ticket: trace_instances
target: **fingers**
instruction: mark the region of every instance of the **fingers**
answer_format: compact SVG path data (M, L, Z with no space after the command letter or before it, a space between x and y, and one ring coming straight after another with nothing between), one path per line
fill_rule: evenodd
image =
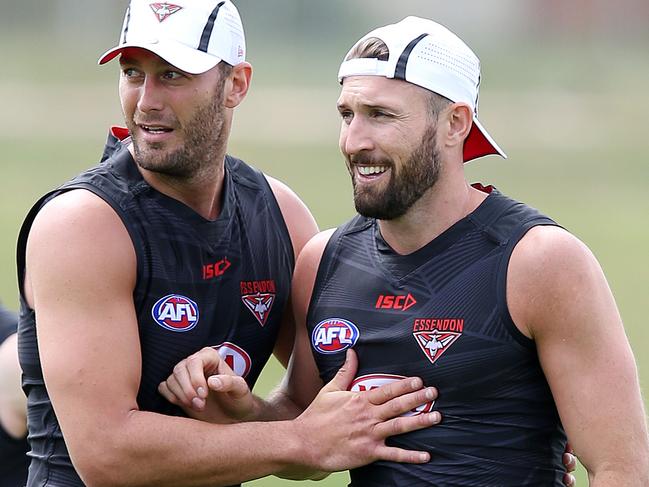
M381 386L366 392L369 401L373 404L378 405L386 403L393 399L415 391L420 390L423 386L423 381L419 378L407 378L385 384ZM414 405L414 407L429 401L424 401L424 402Z
M394 447L383 446L378 448L376 452L377 459L382 460L403 463L421 464L430 461L430 455L428 452L407 450Z
M201 412L205 406L205 400L208 394L208 388L206 376L218 370L222 361L216 349L210 347L206 347L178 363L174 368L172 373L167 380L159 385L158 390L167 400L174 404L192 408Z
M222 393L228 393L231 397L235 399L243 397L250 393L250 390L246 381L242 377L235 375L212 375L207 380L207 384L210 389Z
M408 393L404 392L400 395L391 399L379 406L379 419L386 420L403 415L415 415L419 412L430 410L432 403L438 396L436 388L431 387ZM415 381L409 379L403 382L414 384ZM396 387L391 390L401 392L401 387Z
M567 487L572 487L576 486L576 479L572 474L568 473L565 473L563 477L563 484Z
M577 463L577 457L573 454L567 452L563 454L562 460L567 472L572 472L576 469Z
M377 424L375 428L376 433L382 438L398 435L422 429L438 424L441 420L441 414L438 410L428 413L424 413L408 416L402 416L387 420Z
M348 349L346 355L345 361L332 380L322 388L322 392L343 391L348 390L355 376L358 366L358 361L356 353L352 349Z

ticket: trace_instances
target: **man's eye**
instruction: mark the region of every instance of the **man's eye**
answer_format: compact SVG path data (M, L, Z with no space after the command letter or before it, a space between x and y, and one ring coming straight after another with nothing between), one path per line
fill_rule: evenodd
M353 117L353 112L344 110L339 112L340 116L342 120L347 122L351 121Z
M163 78L167 80L177 80L183 77L184 76L180 73L176 71L168 71L163 74Z
M122 71L123 75L127 78L131 78L135 77L139 75L139 73L136 69L132 68L124 68Z
M371 116L374 118L390 117L389 116L389 114L383 111L379 110L375 110L371 112Z

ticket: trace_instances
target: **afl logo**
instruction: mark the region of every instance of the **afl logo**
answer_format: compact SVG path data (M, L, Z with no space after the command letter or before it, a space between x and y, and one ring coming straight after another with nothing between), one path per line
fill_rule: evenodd
M184 296L172 294L159 299L154 305L152 309L152 318L163 328L176 332L185 332L190 330L196 326L199 320L198 306L195 302Z
M329 318L319 323L314 329L312 333L312 346L319 352L323 354L331 354L343 351L354 346L359 337L359 330L352 322L338 318Z
M349 390L353 392L362 392L378 388L383 385L391 383L406 378L405 376L390 374L369 374L367 375L359 376L351 383ZM412 410L401 415L403 416L413 416L430 412L433 408L435 401L432 401L427 403L423 404Z
M230 342L225 342L222 344L214 347L218 352L220 356L233 371L235 374L245 378L248 374L251 368L251 359L248 353L240 347Z

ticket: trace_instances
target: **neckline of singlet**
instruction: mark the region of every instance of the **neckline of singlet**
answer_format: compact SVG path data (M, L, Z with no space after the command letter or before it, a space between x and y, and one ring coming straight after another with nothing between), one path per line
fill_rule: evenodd
M493 212L501 194L493 187L486 198L469 214L456 222L439 235L419 249L409 254L403 255L396 252L383 238L377 220L373 221L371 230L375 244L374 248L376 260L384 269L390 275L399 281L451 246L460 238L476 228L476 221L484 221L488 215Z
M195 225L207 225L218 226L230 220L234 196L232 188L233 184L230 166L230 156L226 155L224 163L224 181L221 210L218 217L213 220L206 219L184 203L159 191L150 185L143 177L126 145L122 145L113 155L108 162L120 171L125 173L133 189L142 191L146 190L152 198L162 206Z

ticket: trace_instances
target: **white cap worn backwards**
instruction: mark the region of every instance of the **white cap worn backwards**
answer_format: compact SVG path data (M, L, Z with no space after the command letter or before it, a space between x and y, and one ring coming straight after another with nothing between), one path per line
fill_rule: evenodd
M386 44L389 50L389 57L387 61L371 58L362 58L346 60L341 64L337 79L342 83L345 77L370 75L404 80L446 97L453 102L465 102L473 109L473 125L464 145L464 162L486 155L493 154L507 157L477 119L480 76L480 61L471 49L458 37L443 26L431 20L410 16L397 23L375 29L359 40L356 45L369 38L378 38Z
M99 60L99 64L103 64L113 59L127 47L137 47L149 50L180 70L193 74L204 73L222 61L234 66L245 61L245 39L241 19L237 9L230 0L175 0L171 3L167 2L152 2L148 0L131 0L125 16L119 44L102 55Z

